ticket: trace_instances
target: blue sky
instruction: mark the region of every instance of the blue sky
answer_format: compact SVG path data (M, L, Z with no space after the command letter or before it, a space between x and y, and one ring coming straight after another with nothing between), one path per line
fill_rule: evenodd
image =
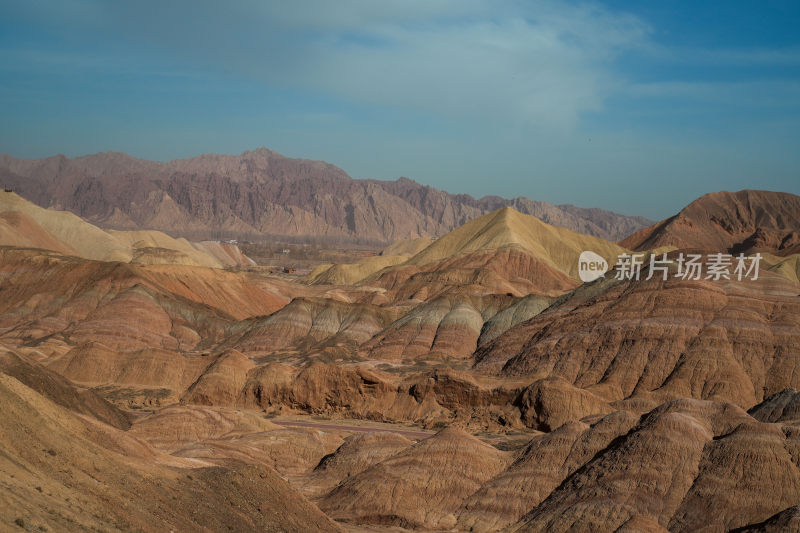
M20 157L74 156L114 149L149 159L166 160L208 152L234 153L265 146L289 156L327 160L357 178L394 179L402 175L452 192L517 196L663 218L707 191L760 188L800 193L800 2L736 1L585 2L457 0L237 2L185 1L98 2L87 0L0 2L0 151Z

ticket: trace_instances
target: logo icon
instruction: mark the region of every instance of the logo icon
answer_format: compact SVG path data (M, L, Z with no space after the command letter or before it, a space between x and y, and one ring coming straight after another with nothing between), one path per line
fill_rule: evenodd
M578 266L578 272L580 279L584 282L591 282L603 276L608 270L608 262L601 256L591 251L584 251L579 255Z

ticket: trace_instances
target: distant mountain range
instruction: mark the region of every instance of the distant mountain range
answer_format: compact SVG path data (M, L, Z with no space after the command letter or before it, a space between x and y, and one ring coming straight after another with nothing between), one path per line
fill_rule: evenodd
M477 199L467 195L449 193L402 178L395 181L354 180L339 168L324 162L289 158L264 148L234 156L210 154L162 163L139 159L121 153L109 152L70 159L62 155L36 160L19 159L0 154L0 184L41 206L67 210L107 229L157 229L176 235L198 238L257 238L266 236L321 237L364 242L389 242L401 239L438 236L505 205L554 225L616 242L653 223L645 218L626 216L603 210L551 204L522 197L511 199L489 196Z

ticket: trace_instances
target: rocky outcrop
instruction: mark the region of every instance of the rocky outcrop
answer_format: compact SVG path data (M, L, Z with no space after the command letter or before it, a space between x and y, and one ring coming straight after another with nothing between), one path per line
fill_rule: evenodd
M175 350L192 350L223 341L227 329L239 319L274 312L290 300L278 288L251 280L246 274L206 268L169 265L142 266L86 260L38 251L0 248L0 336L13 344L29 343L43 349L48 345L60 355L69 349L69 345L98 342L116 350L127 351L148 348Z
M401 318L388 325L360 346L360 352L370 359L393 361L404 361L419 358L434 358L438 357L464 359L470 357L477 345L486 317L494 316L499 310L508 305L512 298L505 295L476 296L449 294L431 300L415 307Z
M749 410L749 414L759 421L771 423L800 423L800 394L796 389L788 388L774 394Z
M800 505L794 505L762 522L739 528L732 530L738 533L779 533L783 532L796 533L800 531Z
M587 390L577 388L565 380L557 377L553 377L539 380L526 387L516 401L519 406L522 420L526 426L545 431L551 431L570 421L577 421L591 415L606 414L613 411L612 407L605 401Z
M256 366L248 357L235 350L228 350L215 359L203 372L199 377L188 389L180 400L186 403L206 405L235 405L244 386L247 378L247 373Z
M358 364L346 366L316 363L300 370L282 364L272 363L251 370L240 396L240 405L244 407L274 408L282 406L314 413L389 421L410 421L430 426L457 421L467 426L482 428L521 427L525 424L535 427L556 427L571 417L581 418L608 412L608 405L586 392L567 385L575 400L575 404L562 404L561 396L546 408L532 399L531 391L547 386L539 383L510 386L498 381L481 382L468 373L444 369L426 372L403 380Z
M412 445L412 441L399 434L383 432L373 432L357 434L350 437L334 452L324 457L315 468L307 482L315 494L322 495L327 493L343 481L363 472L372 466L401 452Z
M159 449L172 453L185 447L190 444L237 435L282 429L280 427L253 413L218 407L172 405L159 410L136 421L135 425L131 428L130 433Z
M170 351L150 348L137 351L117 352L97 343L90 343L75 348L49 364L49 368L77 383L86 386L103 388L107 397L116 397L122 404L139 406L143 404L153 406L167 405L176 401L218 358L201 357L197 356L191 357Z
M80 414L88 415L113 427L124 430L129 428L131 424L129 415L105 400L91 390L79 388L59 374L38 363L7 350L0 348L0 372L16 379L42 396L59 405Z
M486 483L477 491L465 500L458 514L458 525L465 530L482 532L495 531L514 523L539 504L569 476L606 448L616 439L625 434L638 423L639 417L629 412L619 411L604 417L590 425L580 422L571 422L563 425L553 432L536 437L518 453L510 466Z
M395 318L396 311L367 304L352 304L328 298L296 298L289 304L267 317L260 317L241 322L230 330L231 338L226 344L244 352L254 354L263 354L283 350L292 350L301 349L306 351L316 348L321 349L327 346L350 346L354 352L355 347L371 338Z

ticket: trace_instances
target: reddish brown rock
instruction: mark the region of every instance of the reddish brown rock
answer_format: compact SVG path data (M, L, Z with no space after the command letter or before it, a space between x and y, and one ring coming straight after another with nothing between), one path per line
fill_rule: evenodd
M251 319L237 324L231 331L233 338L227 344L246 353L255 354L267 354L281 350L288 351L300 349L307 352L312 349L335 345L347 346L354 352L356 346L369 339L389 323L397 315L394 311L367 304L351 304L327 298L297 298L270 316Z
M602 529L614 530L634 520L675 531L724 531L766 520L800 499L800 472L787 450L790 440L779 427L757 422L740 409L727 404L689 400L679 400L662 405L643 418L641 422L623 437L616 440L570 476L541 503L530 511L511 531L554 531Z
M235 350L229 350L219 356L211 363L188 389L181 399L185 403L222 406L231 406L236 404L247 379L247 373L256 366L251 360L241 353Z
M643 397L657 403L673 398L690 397L728 401L749 409L767 396L788 387L799 387L797 348L800 344L800 304L797 287L785 280L766 275L757 281L747 280L741 282L685 281L678 279L615 283L612 279L601 283L599 293L582 296L580 291L532 319L513 328L476 352L476 369L508 376L526 375L560 377L609 401Z
M519 453L509 467L486 483L476 492L465 500L458 517L459 527L465 530L481 532L495 531L515 522L540 503L569 476L585 464L599 452L603 450L616 438L627 433L638 422L639 417L627 412L616 412L601 419L590 426L580 422L571 422L563 425L553 432L536 437Z
M320 501L320 508L336 519L360 523L392 524L407 527L452 528L455 524L455 513L463 500L504 468L508 460L507 455L458 429L449 428L346 480Z
M180 396L218 358L214 357L188 356L165 350L147 349L131 352L118 352L96 343L90 343L75 348L49 364L49 368L78 384L103 389L106 395L125 405L164 405L177 401Z
M79 388L62 376L31 360L4 349L0 349L0 372L16 379L25 385L51 401L75 412L91 416L113 427L124 430L130 427L130 416L103 399L91 390Z
M749 410L749 414L759 421L773 423L779 422L787 424L794 423L800 423L800 394L796 389L788 388L780 392L774 394Z
M613 409L607 402L590 392L576 387L565 380L558 377L554 377L536 381L524 389L516 401L520 408L522 421L526 426L545 431L551 431L570 421L580 420L591 415L601 415L611 413Z
M411 446L412 441L396 433L378 432L358 434L351 436L334 452L322 458L307 481L314 493L319 495L323 495L345 480L366 470L370 467L401 452Z
M476 348L486 317L495 315L502 307L507 306L511 298L505 295L473 296L453 294L436 298L415 307L401 318L388 325L360 346L360 352L370 359L393 361L402 361L425 357L438 357L464 359L469 357Z
M767 191L744 190L735 193L723 192L707 194L691 203L676 215L640 231L619 243L626 248L642 251L655 249L664 246L701 249L717 252L723 251L740 252L754 250L779 250L797 244L797 233L800 228L800 197L792 194Z

